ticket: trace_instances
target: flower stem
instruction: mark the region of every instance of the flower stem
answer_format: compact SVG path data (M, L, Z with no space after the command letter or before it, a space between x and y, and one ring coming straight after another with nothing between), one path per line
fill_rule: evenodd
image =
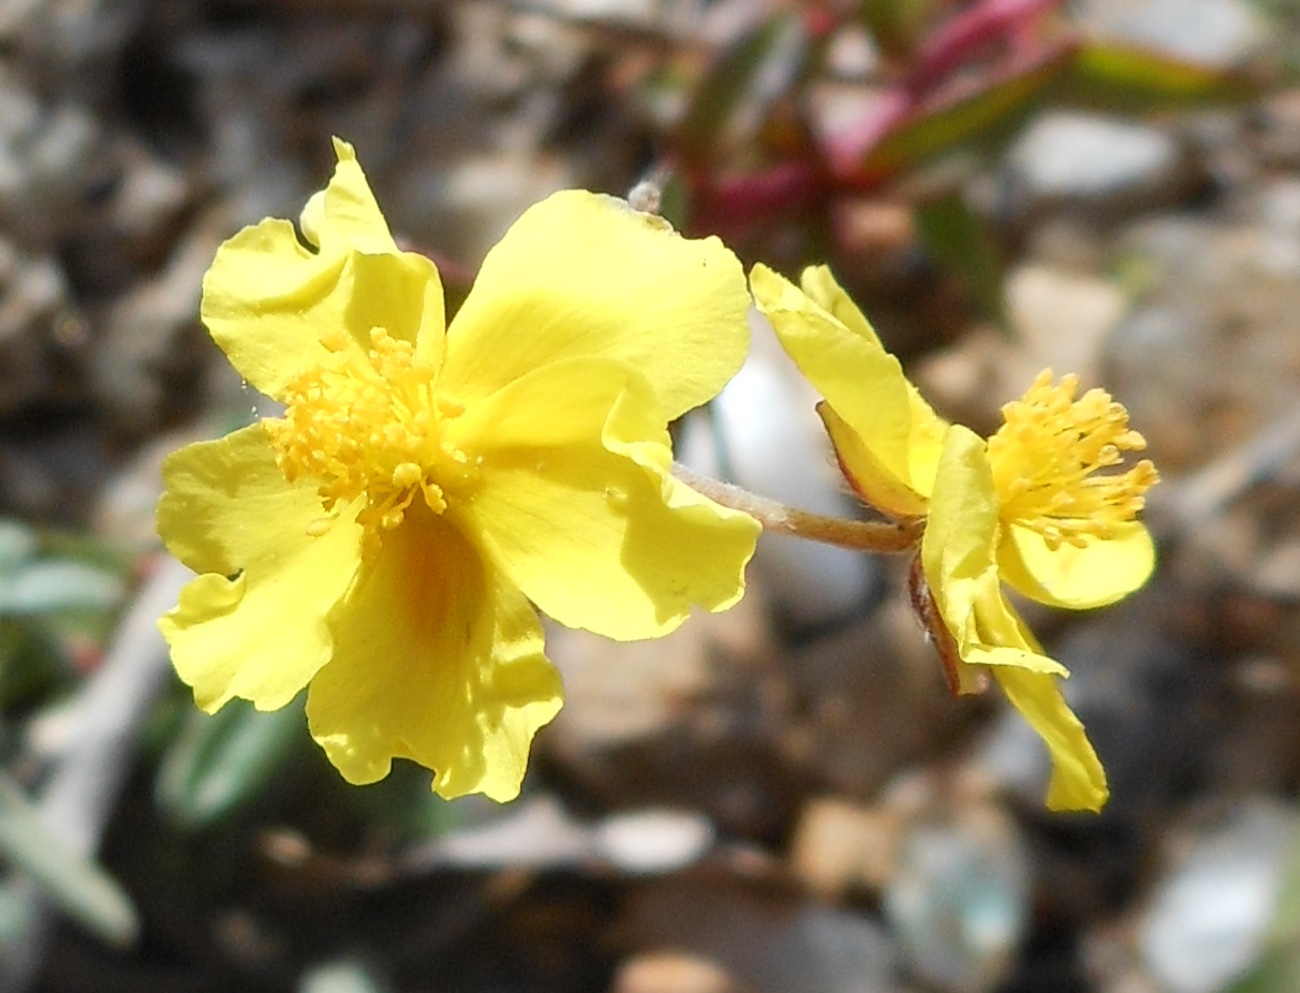
M895 553L907 551L915 547L921 535L920 522L868 522L825 516L790 507L781 503L752 493L737 486L698 474L680 463L673 463L673 473L677 478L716 503L748 514L758 520L765 531L784 534L859 551L882 553Z

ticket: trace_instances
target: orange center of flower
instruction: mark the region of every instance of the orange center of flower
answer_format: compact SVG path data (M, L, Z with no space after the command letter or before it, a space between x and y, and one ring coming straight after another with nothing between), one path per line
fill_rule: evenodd
M417 354L411 342L393 338L381 327L370 331L370 349L364 355L341 330L322 341L331 354L327 361L297 376L287 385L285 418L265 420L280 468L290 482L303 478L319 480L319 493L326 516L310 523L309 533L324 534L338 508L364 496L366 500L356 520L374 536L397 527L418 496L431 511L441 514L447 507L445 488L467 482L475 473L475 461L445 442L445 423L463 413L463 407L435 394L436 368Z
M1159 479L1152 461L1143 459L1124 472L1098 472L1122 464L1125 452L1145 449L1145 438L1128 427L1128 411L1103 389L1092 389L1075 399L1079 377L1070 374L1053 386L1051 370L1041 372L1023 398L1002 407L1005 423L988 441L988 451L1003 521L1027 527L1042 535L1050 549L1065 544L1083 547L1091 538L1114 538L1120 525L1132 521L1145 504L1145 492Z

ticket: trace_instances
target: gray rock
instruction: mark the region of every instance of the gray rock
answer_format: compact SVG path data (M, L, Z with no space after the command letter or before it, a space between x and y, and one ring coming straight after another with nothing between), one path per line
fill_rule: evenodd
M650 809L614 814L594 824L579 821L551 796L538 796L491 812L481 821L439 837L408 857L409 864L423 872L445 867L464 869L501 869L524 866L536 869L586 867L633 875L657 875L679 870L701 859L714 843L714 831L707 819L689 810Z
M1190 152L1171 134L1155 127L1078 112L1055 112L1043 115L1022 134L1011 149L1006 163L1007 177L1015 194L1014 208L1029 212L1052 207L1078 207L1114 214L1176 201L1194 188L1200 176Z
M19 516L44 521L53 520L67 522L84 520L102 479L106 476L110 461L109 451L101 432L82 422L39 424L32 429L0 436L0 504Z
M0 87L0 220L30 245L51 246L61 236L86 220L81 213L88 192L112 174L112 158L106 152L105 130L88 107L76 102L61 102L46 106L9 80Z
M786 725L783 674L774 668L762 597L752 590L736 607L718 614L698 614L673 633L653 641L613 642L590 633L551 626L547 648L564 678L566 707L540 740L548 756L586 795L612 806L669 807L702 811L726 833L744 837L769 836L788 823L791 805L802 778L785 756L780 732Z
M80 83L95 82L94 71L119 54L126 39L148 13L147 5L130 0L0 0L0 38L11 39L24 54L27 60L67 84L67 73L78 73Z
M11 242L0 239L0 414L11 413L46 395L52 385L48 335L59 314L67 305L63 274L57 263L47 255L34 258L23 255Z
M722 966L728 975L755 993L896 993L901 988L896 979L897 954L884 930L867 916L817 904L793 894L774 892L737 878L715 878L699 872L668 878L635 894L622 932L638 948L666 948L702 956Z
M1146 436L1150 455L1167 475L1202 465L1247 440L1294 408L1296 371L1300 366L1300 197L1291 179L1270 182L1235 206L1238 216L1227 220L1174 215L1139 223L1123 238L1117 265L1142 292L1140 302L1109 334L1102 364L1105 383L1130 411L1133 425Z
M1267 40L1267 29L1258 7L1238 0L1085 0L1079 6L1079 15L1083 22L1102 36L1151 48L1169 55L1211 66L1226 66L1243 62L1258 51Z
M955 697L946 688L940 661L923 634L906 596L892 596L870 617L826 635L792 652L785 666L799 713L796 755L806 767L808 781L828 784L835 792L848 797L871 797L910 763L945 750L979 704ZM895 572L893 589L901 589L905 580Z
M921 826L910 832L902 846L895 875L885 892L885 914L913 971L930 985L956 993L983 993L1005 978L1029 922L1030 881L1025 851L1009 819L964 817L951 824Z
M127 433L143 431L157 422L164 409L173 373L196 371L182 366L196 357L179 346L187 329L196 332L201 280L215 253L218 236L212 225L199 224L179 247L163 273L153 280L139 283L136 288L115 300L103 317L102 327L90 355L89 372L91 389L100 405L110 413L117 428Z
M1213 993L1254 963L1272 920L1287 859L1294 847L1300 822L1294 809L1270 799L1256 798L1243 801L1213 825L1193 831L1190 837L1176 839L1183 850L1157 885L1142 921L1138 939L1143 960L1153 977L1169 993Z

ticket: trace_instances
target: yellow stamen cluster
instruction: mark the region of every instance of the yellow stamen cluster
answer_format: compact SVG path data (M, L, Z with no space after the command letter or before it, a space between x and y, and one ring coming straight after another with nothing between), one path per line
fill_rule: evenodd
M322 342L330 354L325 362L299 375L286 387L286 417L264 421L281 469L290 483L303 478L319 480L319 493L326 516L311 522L310 533L325 533L338 509L365 495L367 501L356 518L372 535L398 527L418 494L435 514L446 510L444 486L470 477L473 468L465 454L447 445L442 436L445 421L463 412L459 406L435 395L436 368L416 354L412 343L391 337L383 328L371 329L369 351L363 353L349 336L339 330Z
M1063 544L1083 547L1091 538L1113 538L1119 526L1132 521L1145 504L1145 491L1159 479L1152 461L1143 459L1123 473L1098 473L1123 462L1125 452L1145 449L1145 438L1128 427L1128 411L1103 389L1092 389L1075 399L1079 377L1070 374L1053 386L1051 369L1041 372L1023 398L1002 407L1005 424L989 439L988 450L1003 520L1036 530L1053 550Z

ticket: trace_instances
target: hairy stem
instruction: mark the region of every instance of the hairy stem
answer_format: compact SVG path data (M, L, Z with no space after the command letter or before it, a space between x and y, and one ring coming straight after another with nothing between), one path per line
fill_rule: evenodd
M734 485L700 475L680 463L673 463L673 474L680 480L719 504L748 514L758 520L765 531L792 535L801 538L855 550L879 553L895 553L907 551L915 547L921 535L920 522L867 522L826 516L792 508L777 501L759 496Z

